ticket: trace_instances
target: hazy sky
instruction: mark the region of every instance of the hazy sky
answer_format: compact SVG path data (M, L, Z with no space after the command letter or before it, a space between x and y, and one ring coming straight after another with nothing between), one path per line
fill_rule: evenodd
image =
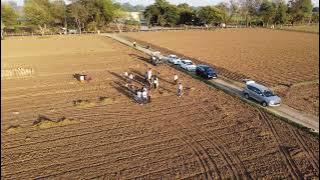
M176 4L183 3L187 3L190 5L195 6L199 6L212 5L217 3L220 2L227 1L225 0L167 0L171 3ZM128 2L134 5L140 4L145 5L153 4L154 0L115 0L116 2L125 3L123 2ZM18 4L19 5L23 5L23 1L25 0L10 0L12 1L16 1ZM319 0L312 0L313 3L317 6L319 6ZM8 0L0 0L3 1L10 1Z

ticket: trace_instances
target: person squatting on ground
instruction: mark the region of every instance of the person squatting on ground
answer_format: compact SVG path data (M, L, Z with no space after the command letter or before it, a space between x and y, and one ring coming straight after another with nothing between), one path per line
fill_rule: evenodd
M183 87L181 83L178 84L178 89L177 94L180 98L181 97L183 93Z
M178 75L175 74L173 80L174 78L174 83L177 84L178 84Z
M124 77L127 78L128 76L128 72L124 72Z
M145 104L148 103L148 90L145 88L143 88L142 93L142 100L144 101L141 101Z
M153 78L152 85L153 83L153 88L156 89L159 87L159 80L157 76L154 76Z
M143 101L142 92L141 90L137 90L136 95L134 98L137 103L142 104Z
M129 76L129 83L131 84L133 80L134 77L132 73L130 73Z

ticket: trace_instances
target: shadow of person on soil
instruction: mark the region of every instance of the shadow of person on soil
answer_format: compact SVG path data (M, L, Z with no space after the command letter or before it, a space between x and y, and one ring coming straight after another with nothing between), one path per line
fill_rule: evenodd
M132 69L130 69L130 72L134 74L134 80L139 83L143 85L148 83L145 78L145 75L140 72L140 71Z
M121 82L115 81L114 80L113 84L110 85L114 88L120 93L124 95L133 101L134 101L134 95L135 95L133 91L131 91L128 87L124 86Z
M108 71L110 74L116 77L120 80L125 82L129 81L123 76L121 76L121 75L114 72Z
M158 77L160 81L162 81L168 83L172 85L178 85L176 84L172 81L167 80L161 77Z
M173 93L173 91L164 87L165 86L159 86L159 90L158 88L159 93L163 94L162 93L163 91L167 91L169 93Z
M74 75L73 73L73 78L74 78L79 81L80 79L81 74L75 73Z
M33 122L33 126L34 125L41 123L43 121L53 121L51 119L44 115L39 114L37 119Z

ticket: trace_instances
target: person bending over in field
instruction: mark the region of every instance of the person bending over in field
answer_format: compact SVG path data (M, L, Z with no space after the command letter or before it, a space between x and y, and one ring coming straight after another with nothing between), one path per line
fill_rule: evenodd
M128 76L128 72L124 72L124 77L127 78Z
M128 77L129 77L129 82L131 85L132 82L134 77L132 73L130 73Z
M142 95L142 91L141 90L137 90L136 94L134 98L134 100L138 103L142 105L143 98Z
M152 71L150 67L149 69L146 73L146 80L149 84L150 85L151 85L152 73Z

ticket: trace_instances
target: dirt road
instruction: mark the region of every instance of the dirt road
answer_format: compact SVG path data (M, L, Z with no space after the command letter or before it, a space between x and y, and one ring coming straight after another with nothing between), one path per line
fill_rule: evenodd
M284 104L283 104L279 107L273 107L263 108L266 110L276 114L289 120L302 125L306 127L311 128L312 131L319 133L319 116L310 115L292 108ZM216 86L224 90L236 95L241 99L245 99L242 95L242 88L236 85L221 79L217 79L213 80L210 80L211 83ZM114 34L104 34L102 35L107 36L112 38L120 42L129 46L132 46L132 42L129 41L125 39ZM136 49L150 55L152 51L143 47L137 45Z

